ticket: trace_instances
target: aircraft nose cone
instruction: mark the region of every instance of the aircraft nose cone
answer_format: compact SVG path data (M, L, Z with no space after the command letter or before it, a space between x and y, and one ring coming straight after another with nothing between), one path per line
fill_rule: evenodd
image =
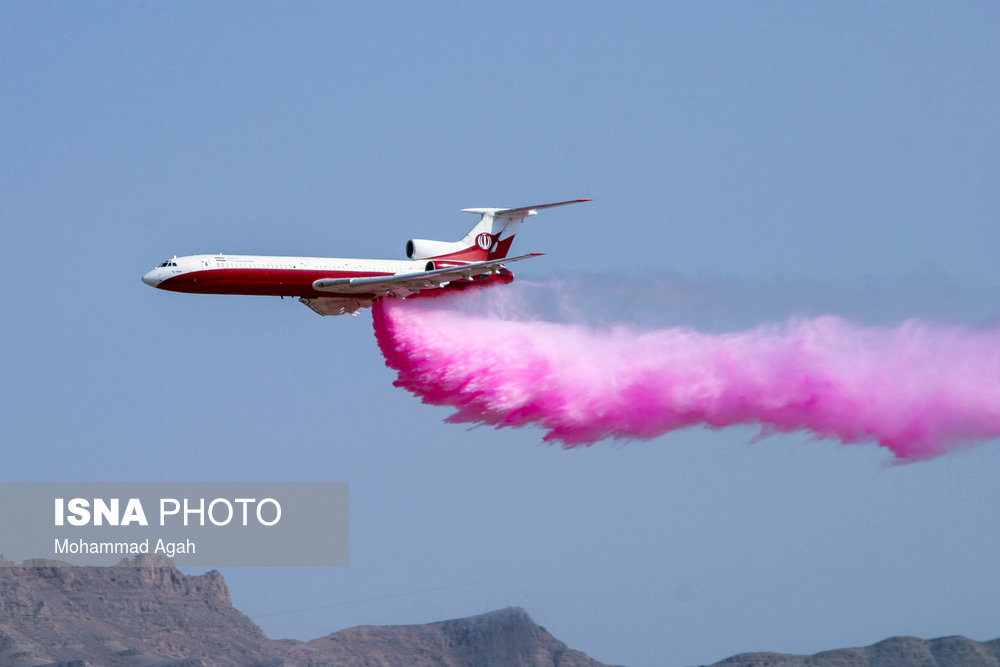
M148 285L155 287L162 281L157 274L157 272L155 269L148 272L142 276L142 282Z

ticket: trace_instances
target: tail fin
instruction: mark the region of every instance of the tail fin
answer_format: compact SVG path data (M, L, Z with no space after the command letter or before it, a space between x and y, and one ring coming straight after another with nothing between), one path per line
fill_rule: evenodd
M515 234L521 222L525 218L536 214L538 210L588 201L591 199L580 199L561 202L509 209L489 208L479 208L463 209L463 212L479 214L481 219L461 240L454 242L446 242L414 239L407 242L406 251L407 256L412 259L433 259L460 262L474 262L501 259L507 256Z

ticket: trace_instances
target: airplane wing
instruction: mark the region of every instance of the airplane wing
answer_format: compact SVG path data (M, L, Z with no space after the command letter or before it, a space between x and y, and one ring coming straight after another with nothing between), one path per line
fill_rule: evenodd
M320 279L313 282L312 287L317 291L341 294L374 294L378 296L394 295L400 297L405 297L425 289L438 288L449 282L466 279L497 271L501 265L541 255L545 253L530 253L516 257L477 262L434 270L395 275L353 278Z

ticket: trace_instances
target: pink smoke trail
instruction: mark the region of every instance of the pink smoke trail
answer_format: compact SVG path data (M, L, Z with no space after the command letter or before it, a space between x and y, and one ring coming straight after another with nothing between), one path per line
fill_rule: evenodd
M710 334L679 327L640 332L623 327L600 330L577 325L505 317L489 307L483 291L434 299L384 300L374 306L375 334L388 366L399 372L395 385L411 391L427 403L455 407L449 422L482 423L498 427L536 425L548 431L544 440L561 442L567 448L608 439L646 439L699 423L718 428L739 424L760 424L764 433L805 431L846 443L877 442L903 461L932 458L961 446L1000 436L1000 332L931 325L912 320L894 328L863 327L836 317L799 318L738 333ZM479 312L465 312L456 304L473 299Z

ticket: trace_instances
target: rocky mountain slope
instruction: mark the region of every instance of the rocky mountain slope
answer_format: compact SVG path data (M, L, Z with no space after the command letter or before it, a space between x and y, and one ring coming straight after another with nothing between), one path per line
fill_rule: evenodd
M810 656L789 655L773 653L748 653L735 656L714 664L729 667L1000 667L1000 638L983 643L957 636L927 640L910 637L894 637L863 648L852 648L827 651Z
M558 641L520 609L511 608L467 618L410 626L359 626L310 641L270 640L249 618L234 609L223 577L216 571L187 577L164 559L141 555L135 564L109 568L65 566L45 561L30 561L17 566L0 559L0 599L0 665L15 667L196 667L212 665L247 665L259 667L328 666L405 667L602 667L600 663ZM928 640L896 636L868 647L827 651L810 656L757 653L740 654L714 664L729 667L1000 667L1000 639L981 643L958 636Z
M61 566L45 561L30 561L18 566L0 567L0 664L15 667L59 664L69 667L195 667L203 665L256 665L260 667L356 665L393 667L452 666L519 666L602 667L600 663L564 645L531 620L524 610L513 608L467 618L414 626L363 626L342 631L308 642L268 639L250 619L233 608L226 584L218 571L188 577L170 565L143 555L137 565L101 568Z

